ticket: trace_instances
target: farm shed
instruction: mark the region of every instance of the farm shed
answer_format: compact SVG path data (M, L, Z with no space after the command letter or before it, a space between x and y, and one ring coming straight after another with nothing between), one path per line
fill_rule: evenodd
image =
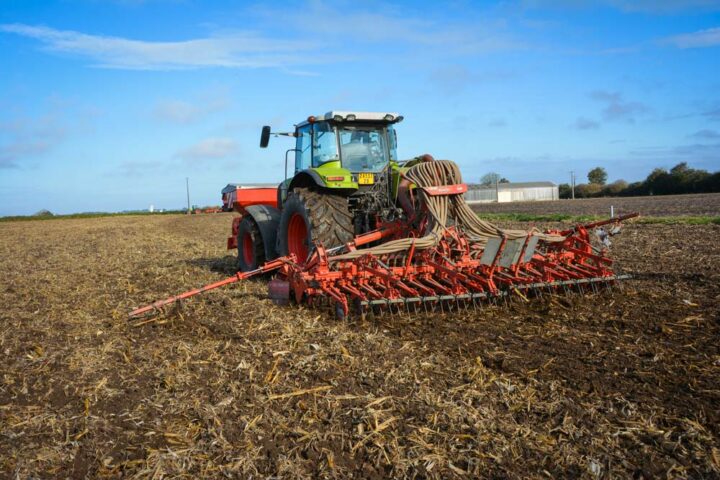
M495 185L489 185L468 184L468 190L465 194L465 198L468 203L480 203L495 202L502 203L513 202L559 200L559 191L558 186L551 182L547 181L541 181L539 182L498 183L497 190Z

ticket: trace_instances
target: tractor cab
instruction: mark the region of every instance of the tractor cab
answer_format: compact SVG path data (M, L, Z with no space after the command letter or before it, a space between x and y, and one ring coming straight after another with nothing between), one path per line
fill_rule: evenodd
M287 192L297 188L313 187L341 191L347 194L377 182L379 174L387 170L388 163L397 162L397 137L393 126L404 118L396 113L332 111L320 116L311 116L297 125L294 133L273 133L277 135L293 136L296 140L295 147L286 153L293 152L295 160L292 178L288 175L287 155L285 181L281 187L281 204ZM266 146L270 133L270 127L264 127L261 139L261 147Z
M310 117L296 127L295 173L311 168L321 168L326 165L347 170L352 174L367 173L376 173L382 171L390 161L397 161L396 136L393 124L403 120L398 114L386 113L352 112L329 112L321 117Z

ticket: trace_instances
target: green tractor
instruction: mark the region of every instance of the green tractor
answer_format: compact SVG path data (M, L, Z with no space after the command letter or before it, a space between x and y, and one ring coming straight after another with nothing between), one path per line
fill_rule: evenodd
M269 126L263 127L260 144L262 148L267 147L271 135L294 137L296 141L295 148L287 149L285 157L285 180L278 186L276 204L264 204L248 206L240 209L243 215L233 230L236 235L229 247L236 245L238 249L238 268L243 271L249 271L276 257L294 254L301 263L306 260L315 242L319 240L326 249L342 245L352 240L355 236L378 228L382 222L389 222L408 212L407 208L398 206L397 198L401 171L405 171L413 162L399 163L396 151L397 138L394 126L404 118L394 113L331 111L322 116L312 116L296 126L295 131L286 133L272 132ZM288 158L292 152L295 159L294 174L288 178Z

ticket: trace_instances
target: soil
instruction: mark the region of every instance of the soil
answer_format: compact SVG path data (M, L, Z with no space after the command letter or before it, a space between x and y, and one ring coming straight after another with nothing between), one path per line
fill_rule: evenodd
M618 197L532 202L492 203L474 204L473 209L479 213L519 213L543 215L552 214L583 215L592 215L609 216L612 205L616 215L634 212L639 212L644 216L664 217L671 216L720 216L720 193L707 194L676 195L670 196Z
M342 322L322 311L273 305L266 297L266 278L204 294L160 315L129 321L126 313L134 307L234 274L235 256L223 249L233 214L104 218L0 224L0 369L0 478L82 478L134 476L138 478L258 477L299 478L506 478L510 477L613 478L719 477L720 473L720 270L720 226L628 224L613 244L617 270L635 276L620 289L596 295L547 296L458 314L408 315Z

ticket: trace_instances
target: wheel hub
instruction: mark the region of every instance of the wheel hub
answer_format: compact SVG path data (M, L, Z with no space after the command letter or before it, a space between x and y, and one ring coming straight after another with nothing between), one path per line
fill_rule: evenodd
M242 250L243 258L247 266L253 265L255 260L254 243L252 237L248 231L243 235L242 242Z
M288 226L288 247L289 253L294 254L297 258L299 262L303 263L306 261L308 253L308 229L305 220L302 215L296 213L291 216Z

